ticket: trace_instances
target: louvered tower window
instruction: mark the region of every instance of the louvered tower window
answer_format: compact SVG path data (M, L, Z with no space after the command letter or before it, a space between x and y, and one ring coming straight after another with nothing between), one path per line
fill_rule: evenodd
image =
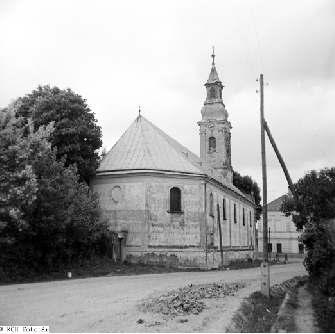
M214 137L209 137L209 152L215 152L216 150L216 138Z

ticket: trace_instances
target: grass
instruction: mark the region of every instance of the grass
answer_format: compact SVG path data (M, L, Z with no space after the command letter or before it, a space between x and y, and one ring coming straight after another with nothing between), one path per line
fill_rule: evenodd
M326 295L314 284L310 282L308 286L309 291L312 295L312 304L315 315L318 323L318 327L320 328L321 332L335 332L335 297L330 297Z
M278 310L285 295L284 291L281 295L272 296L268 298L262 295L261 292L257 291L250 295L247 300L243 302L239 311L233 318L233 322L237 328L237 331L242 333L251 332L269 332L277 317Z
M263 295L258 291L253 293L243 301L241 306L237 313L233 316L232 324L228 330L231 332L240 332L244 333L249 332L257 332L261 333L266 332L270 332L277 319L279 310L287 291L290 290L297 291L297 284L301 278L299 277L291 279L280 284L276 285L271 288L271 295L269 299ZM282 320L286 323L284 325L288 332L295 332L294 318L287 313ZM287 306L293 309L297 307L297 302L296 291L289 300Z
M0 273L0 285L18 283L27 283L48 281L55 280L63 280L67 279L67 272L71 272L73 278L83 278L103 276L108 275L113 276L130 275L153 274L186 271L191 271L186 268L173 268L155 265L135 264L123 263L125 264L116 264L108 258L100 258L82 263L73 264L71 267L64 268L52 271L40 272L35 272L28 268L20 268L9 275L4 272ZM194 268L192 271L196 271Z

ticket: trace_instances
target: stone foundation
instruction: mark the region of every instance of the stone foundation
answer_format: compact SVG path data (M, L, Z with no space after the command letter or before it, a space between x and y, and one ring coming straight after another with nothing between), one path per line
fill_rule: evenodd
M126 261L133 263L137 263L155 265L159 265L171 267L185 267L208 268L217 268L221 263L221 256L219 251L215 249L205 250L201 248L194 248L192 249L156 249L141 251L127 250ZM232 261L246 259L244 260L253 259L253 250L249 249L228 249L223 252L224 265L228 265Z

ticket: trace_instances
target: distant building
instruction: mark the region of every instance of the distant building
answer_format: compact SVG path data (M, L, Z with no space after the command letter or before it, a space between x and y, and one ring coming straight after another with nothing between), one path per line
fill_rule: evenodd
M303 244L299 241L299 237L302 233L297 231L296 227L292 220L291 216L286 217L284 213L281 210L281 206L286 195L283 195L269 203L267 207L268 209L268 248L270 252L275 253L303 254L304 250ZM263 221L261 217L261 220L257 223L258 227L257 231L258 247L258 251L261 252L263 251Z
M101 206L118 245L115 249L117 260L124 261L163 264L198 266L204 265L213 266L220 264L220 241L222 242L225 263L237 258L247 258L253 255L255 240L255 206L251 196L247 196L232 184L231 147L231 125L228 119L228 114L222 99L223 86L218 76L213 56L213 61L209 77L205 85L207 96L201 111L202 120L198 122L200 130L200 158L141 115L139 115L103 159L91 186L99 194Z

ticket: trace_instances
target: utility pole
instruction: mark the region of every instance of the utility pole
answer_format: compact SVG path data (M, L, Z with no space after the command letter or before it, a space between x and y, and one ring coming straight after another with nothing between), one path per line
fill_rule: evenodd
M263 218L263 262L261 265L261 273L262 277L261 286L261 290L262 294L268 297L270 296L270 270L268 258L268 232L267 209L267 183L266 160L265 132L264 123L264 87L263 74L260 74L259 82L260 86L260 112L261 134L261 152L262 162L263 198L263 210L262 214Z

